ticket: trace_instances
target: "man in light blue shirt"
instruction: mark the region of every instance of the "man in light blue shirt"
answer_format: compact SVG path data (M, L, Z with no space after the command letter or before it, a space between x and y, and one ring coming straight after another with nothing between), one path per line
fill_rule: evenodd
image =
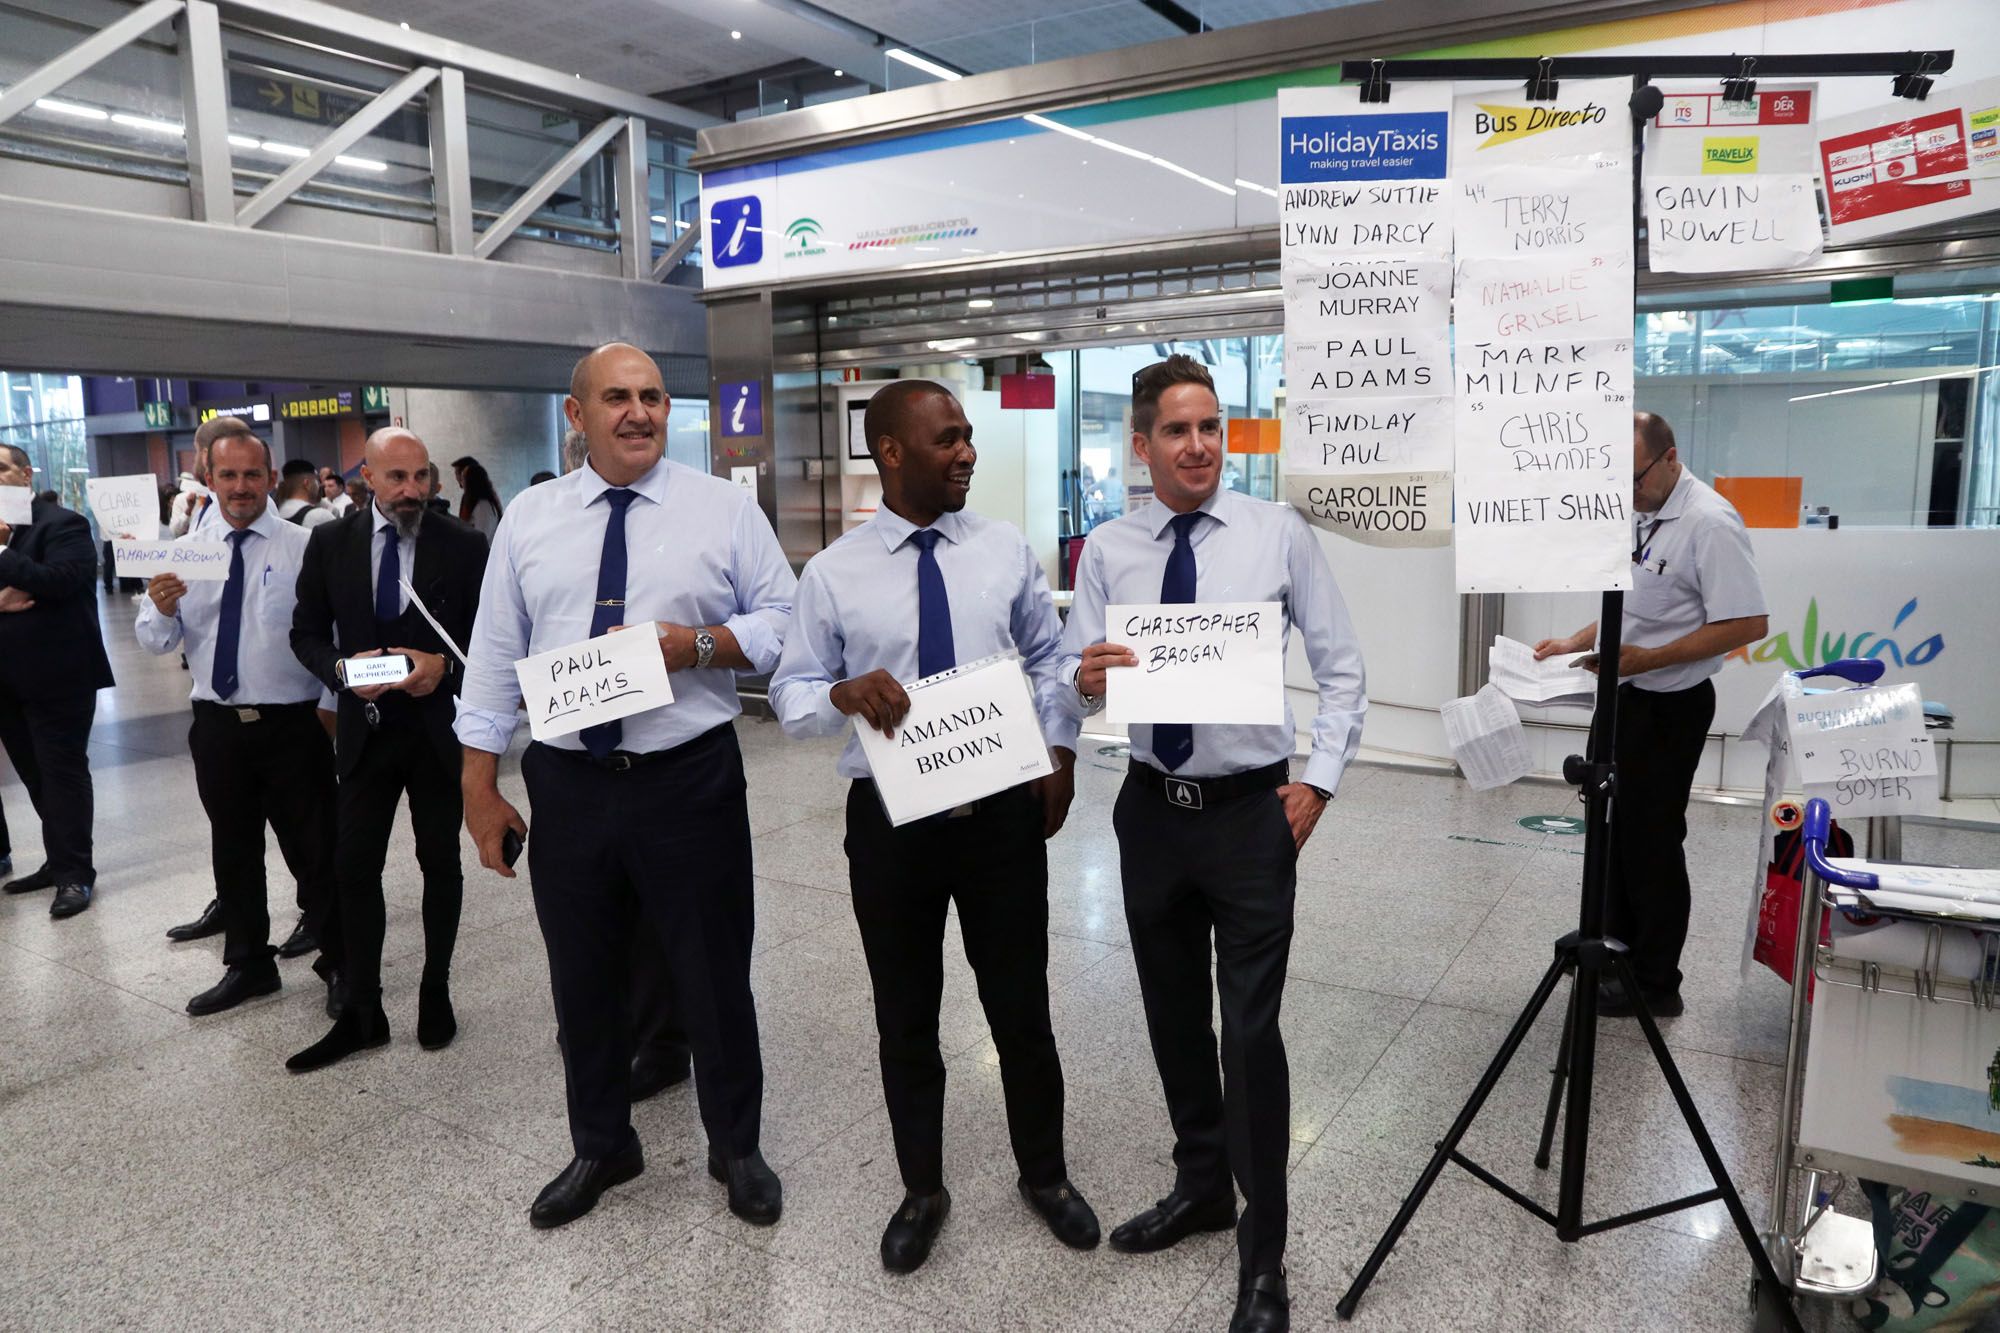
M225 932L224 979L186 1004L191 1015L214 1014L281 987L270 944L263 829L268 820L299 880L306 932L316 934L332 904L335 788L333 750L316 710L331 699L291 652L289 637L307 531L279 519L269 504L269 448L246 428L220 433L210 448L210 473L219 518L176 540L176 546L228 553L226 579L185 581L173 573L153 576L134 626L139 643L155 655L185 649L192 681L193 720L189 740L199 794L211 824L213 869Z
M909 1273L924 1262L951 1206L942 1178L942 1124L946 1072L938 1044L943 932L953 903L999 1055L1021 1194L1065 1244L1088 1250L1100 1239L1097 1218L1068 1178L1063 1152L1063 1082L1047 1004L1047 863L1044 841L1060 829L1072 797L1076 722L1064 702L1070 687L1057 672L1060 630L1041 565L1017 529L964 511L976 458L970 425L958 400L934 382L900 380L877 391L865 411L864 430L884 488L876 516L811 559L801 581L793 626L770 694L787 734L814 737L866 725L892 736L911 706L902 683L1010 651L1022 657L1058 771L940 815L892 827L856 736L850 736L838 765L850 779L846 840L854 907L871 975L886 1101L906 1195L888 1222L880 1249L889 1270Z
M727 1184L730 1210L756 1225L775 1222L781 1207L780 1184L758 1152L762 1072L749 971L754 915L751 852L743 770L732 722L739 713L735 675L773 669L782 647L797 582L755 497L729 483L663 459L669 403L657 365L637 347L611 343L578 361L564 411L589 442L586 466L520 495L497 528L486 568L454 729L466 749L461 777L466 823L485 867L512 878L508 839L528 837L528 825L496 787L497 765L516 727L517 659L593 638L623 624L656 623L675 698L668 705L527 747L521 769L537 824L526 851L564 1048L573 1162L541 1192L529 1214L535 1227L561 1226L590 1211L603 1191L642 1172L643 1155L630 1123L631 1034L627 1018L629 933L635 915L659 937L689 1034L712 1177Z
M1152 471L1156 503L1093 529L1080 561L1076 600L1064 634L1065 665L1076 681L1070 705L1080 717L1101 707L1108 672L1137 666L1135 654L1108 639L1104 608L1111 604L1277 602L1287 637L1297 628L1316 682L1318 705L1302 781L1289 780L1296 735L1288 704L1283 726L1140 724L1132 727L1130 771L1114 810L1127 915L1151 1038L1176 1136L1176 1181L1170 1195L1113 1231L1112 1246L1132 1253L1164 1249L1196 1231L1225 1229L1237 1220L1231 1174L1247 1202L1238 1232L1239 1292L1231 1333L1268 1333L1288 1327L1289 1300L1282 1267L1287 1222L1285 1180L1289 1142L1289 1080L1278 1017L1292 932L1297 856L1359 747L1365 704L1362 657L1319 542L1296 511L1220 488L1222 417L1209 372L1191 357L1176 355L1134 376L1133 446ZM1227 1063L1219 1078L1209 978L1211 932Z

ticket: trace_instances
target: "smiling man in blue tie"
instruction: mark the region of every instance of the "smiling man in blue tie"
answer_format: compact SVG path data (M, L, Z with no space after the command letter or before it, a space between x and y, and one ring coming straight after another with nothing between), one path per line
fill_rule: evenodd
M1165 724L1132 726L1129 773L1114 809L1126 910L1151 1040L1175 1136L1176 1180L1168 1196L1112 1231L1111 1245L1126 1252L1161 1251L1192 1233L1238 1227L1239 1289L1231 1333L1276 1333L1289 1327L1289 1299L1282 1266L1287 1226L1285 1183L1289 1144L1289 1079L1279 1016L1292 931L1297 856L1358 749L1365 706L1362 656L1319 541L1296 511L1221 488L1221 409L1207 368L1179 354L1135 374L1132 403L1133 448L1151 470L1155 502L1092 530L1079 564L1076 600L1064 634L1064 669L1075 685L1067 700L1079 718L1101 708L1108 673L1137 666L1134 653L1105 639L1107 604L1275 602L1302 640L1318 694L1310 753L1296 782L1288 770L1298 742L1288 703L1281 726ZM1222 1020L1220 1063L1211 1018L1211 937ZM1239 1224L1232 1175L1246 1202Z
M942 1126L946 1077L938 1036L946 910L953 905L999 1056L1020 1194L1065 1245L1088 1250L1100 1240L1097 1218L1068 1178L1063 1149L1063 1079L1049 1017L1046 840L1062 828L1072 796L1076 725L1061 697L1069 687L1056 672L1060 630L1041 565L1015 527L964 512L976 460L971 427L958 400L938 384L911 380L887 384L868 402L863 425L884 489L877 515L813 558L803 576L791 634L772 687L772 705L790 736L832 735L852 723L892 734L911 706L902 684L1007 651L1019 652L1033 687L1056 772L927 819L891 826L857 739L850 736L838 769L851 780L845 831L853 904L871 977L885 1094L905 1194L881 1240L881 1260L890 1271L911 1272L925 1261L951 1207L943 1181Z
M773 1224L781 1213L781 1185L759 1152L762 1068L749 974L754 918L751 848L743 764L733 724L740 711L734 677L777 665L797 582L755 497L725 481L663 459L669 402L657 364L637 347L611 343L578 361L564 411L589 444L583 466L517 497L499 528L487 566L457 716L466 825L486 868L512 878L506 834L522 838L562 1036L574 1161L541 1191L529 1213L534 1227L558 1227L591 1211L604 1190L640 1175L644 1155L630 1123L632 1036L628 1015L631 932L649 929L667 962L692 1052L711 1177L726 1184L730 1211L755 1225ZM517 659L655 621L674 696L670 704L528 746L521 763L535 830L499 792L495 775L516 727Z

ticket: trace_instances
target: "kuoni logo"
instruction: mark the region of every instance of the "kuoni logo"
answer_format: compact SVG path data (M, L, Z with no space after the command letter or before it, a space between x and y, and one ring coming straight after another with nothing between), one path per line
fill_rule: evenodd
M740 382L723 382L718 387L718 397L722 418L721 434L726 437L759 436L763 435L761 401L761 380Z
M1602 123L1608 115L1604 106L1592 102L1578 108L1562 108L1540 105L1521 107L1480 104L1474 115L1473 134L1489 136L1477 146L1482 150L1546 132Z
M716 267L723 268L754 264L762 259L762 214L760 197L753 195L745 195L718 201L711 206L709 213L708 260Z
M793 221L784 231L790 243L789 256L800 257L824 254L826 248L817 242L821 231L821 224L811 217L801 217Z

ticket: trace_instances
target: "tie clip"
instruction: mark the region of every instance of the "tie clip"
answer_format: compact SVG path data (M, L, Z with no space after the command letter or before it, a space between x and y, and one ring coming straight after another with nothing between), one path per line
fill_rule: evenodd
M626 604L624 600L620 599L598 599L594 604L599 606L616 607L622 607Z

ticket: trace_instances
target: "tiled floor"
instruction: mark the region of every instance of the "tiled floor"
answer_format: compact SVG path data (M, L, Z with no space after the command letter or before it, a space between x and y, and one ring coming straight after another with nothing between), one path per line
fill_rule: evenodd
M525 886L472 870L454 981L461 1036L435 1055L413 1043L420 893L406 827L391 855L387 994L394 1044L312 1077L288 1077L281 1058L322 1032L321 991L303 961L285 964L284 992L207 1021L185 1016L184 1000L220 976L218 940L171 947L160 933L209 897L205 831L185 753L185 674L135 650L117 603L110 636L121 687L101 700L97 742L99 900L83 917L52 923L45 895L0 900L0 1328L260 1328L1221 1329L1233 1297L1233 1244L1215 1235L1145 1258L1061 1250L1016 1199L993 1049L958 945L947 945L948 1176L957 1206L929 1266L909 1278L884 1274L874 1252L881 1225L899 1195L878 1080L865 968L848 905L832 744L790 744L771 724L741 723L757 842L759 937L754 976L766 1046L765 1152L786 1179L785 1219L764 1232L736 1223L701 1167L704 1143L687 1088L638 1109L649 1169L579 1224L548 1234L527 1227L526 1205L570 1155L544 957ZM1305 853L1285 1021L1293 1077L1290 1269L1298 1328L1333 1327L1336 1302L1573 920L1581 840L1524 832L1515 818L1567 809L1566 792L1524 785L1481 796L1451 779L1358 767ZM1746 1261L1718 1205L1567 1247L1500 1197L1449 1171L1361 1307L1355 1329L1745 1330ZM1067 1088L1071 1172L1110 1226L1166 1190L1170 1144L1125 932L1108 811L1119 779L1116 755L1086 753L1073 818L1051 848L1051 985ZM1748 810L1699 805L1689 845L1698 884L1687 1015L1669 1025L1672 1044L1724 1154L1759 1215L1785 1034L1781 983L1736 969L1756 832ZM1589 1177L1590 1210L1606 1214L1702 1187L1702 1168L1632 1025L1612 1023L1603 1042ZM1467 1151L1546 1200L1554 1189L1529 1163L1557 1033L1544 1021L1474 1129ZM2000 865L2000 836L1910 828L1907 855ZM34 822L17 783L4 790L23 868L38 864ZM290 885L272 851L276 927L290 928Z

